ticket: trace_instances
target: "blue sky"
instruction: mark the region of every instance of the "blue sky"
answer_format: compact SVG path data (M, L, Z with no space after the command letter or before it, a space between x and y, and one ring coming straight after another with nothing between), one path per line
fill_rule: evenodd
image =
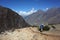
M25 11L23 12L28 11L30 11L34 9L35 10L39 10L39 9L43 10L54 7L60 7L60 0L0 0L0 5L7 7L16 11Z

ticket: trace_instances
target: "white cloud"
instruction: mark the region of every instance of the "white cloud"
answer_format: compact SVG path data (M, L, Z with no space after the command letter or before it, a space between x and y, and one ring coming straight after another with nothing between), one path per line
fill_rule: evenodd
M37 9L36 11L33 7L31 10L27 12L25 11L19 11L18 13L23 16L26 16L31 14L37 11Z
M33 7L31 10L27 12L28 15L33 13L37 11L37 9L36 11Z
M50 8L44 8L46 9L42 9L45 11L46 11Z
M46 10L50 9L48 8L44 9Z
M19 14L22 15L26 14L26 12L24 11L19 11Z

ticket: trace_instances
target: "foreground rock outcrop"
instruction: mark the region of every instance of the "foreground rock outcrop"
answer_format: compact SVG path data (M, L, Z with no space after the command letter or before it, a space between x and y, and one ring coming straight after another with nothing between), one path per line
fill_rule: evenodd
M23 27L29 26L25 21L19 14L8 8L0 6L0 33L4 31L9 30L20 28L25 28Z
M42 33L39 31L38 30L36 27L26 27L28 28L19 29L15 29L13 32L9 31L10 32L6 31L4 33L0 34L0 40L60 40L60 36L54 35L55 34L50 34Z

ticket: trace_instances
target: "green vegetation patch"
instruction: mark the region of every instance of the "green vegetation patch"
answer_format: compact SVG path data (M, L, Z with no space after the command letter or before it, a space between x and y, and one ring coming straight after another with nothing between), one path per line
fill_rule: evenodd
M47 25L45 26L44 26L43 30L45 31L49 31L50 27Z

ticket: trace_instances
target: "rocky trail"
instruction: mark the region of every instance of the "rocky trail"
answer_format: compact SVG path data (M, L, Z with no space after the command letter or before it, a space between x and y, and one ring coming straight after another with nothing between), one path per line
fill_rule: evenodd
M42 33L39 31L38 30L36 27L26 27L28 28L19 29L15 29L15 31L11 32L10 30L9 32L7 31L4 33L0 34L0 40L60 40L60 35L56 35L50 32L42 32Z

